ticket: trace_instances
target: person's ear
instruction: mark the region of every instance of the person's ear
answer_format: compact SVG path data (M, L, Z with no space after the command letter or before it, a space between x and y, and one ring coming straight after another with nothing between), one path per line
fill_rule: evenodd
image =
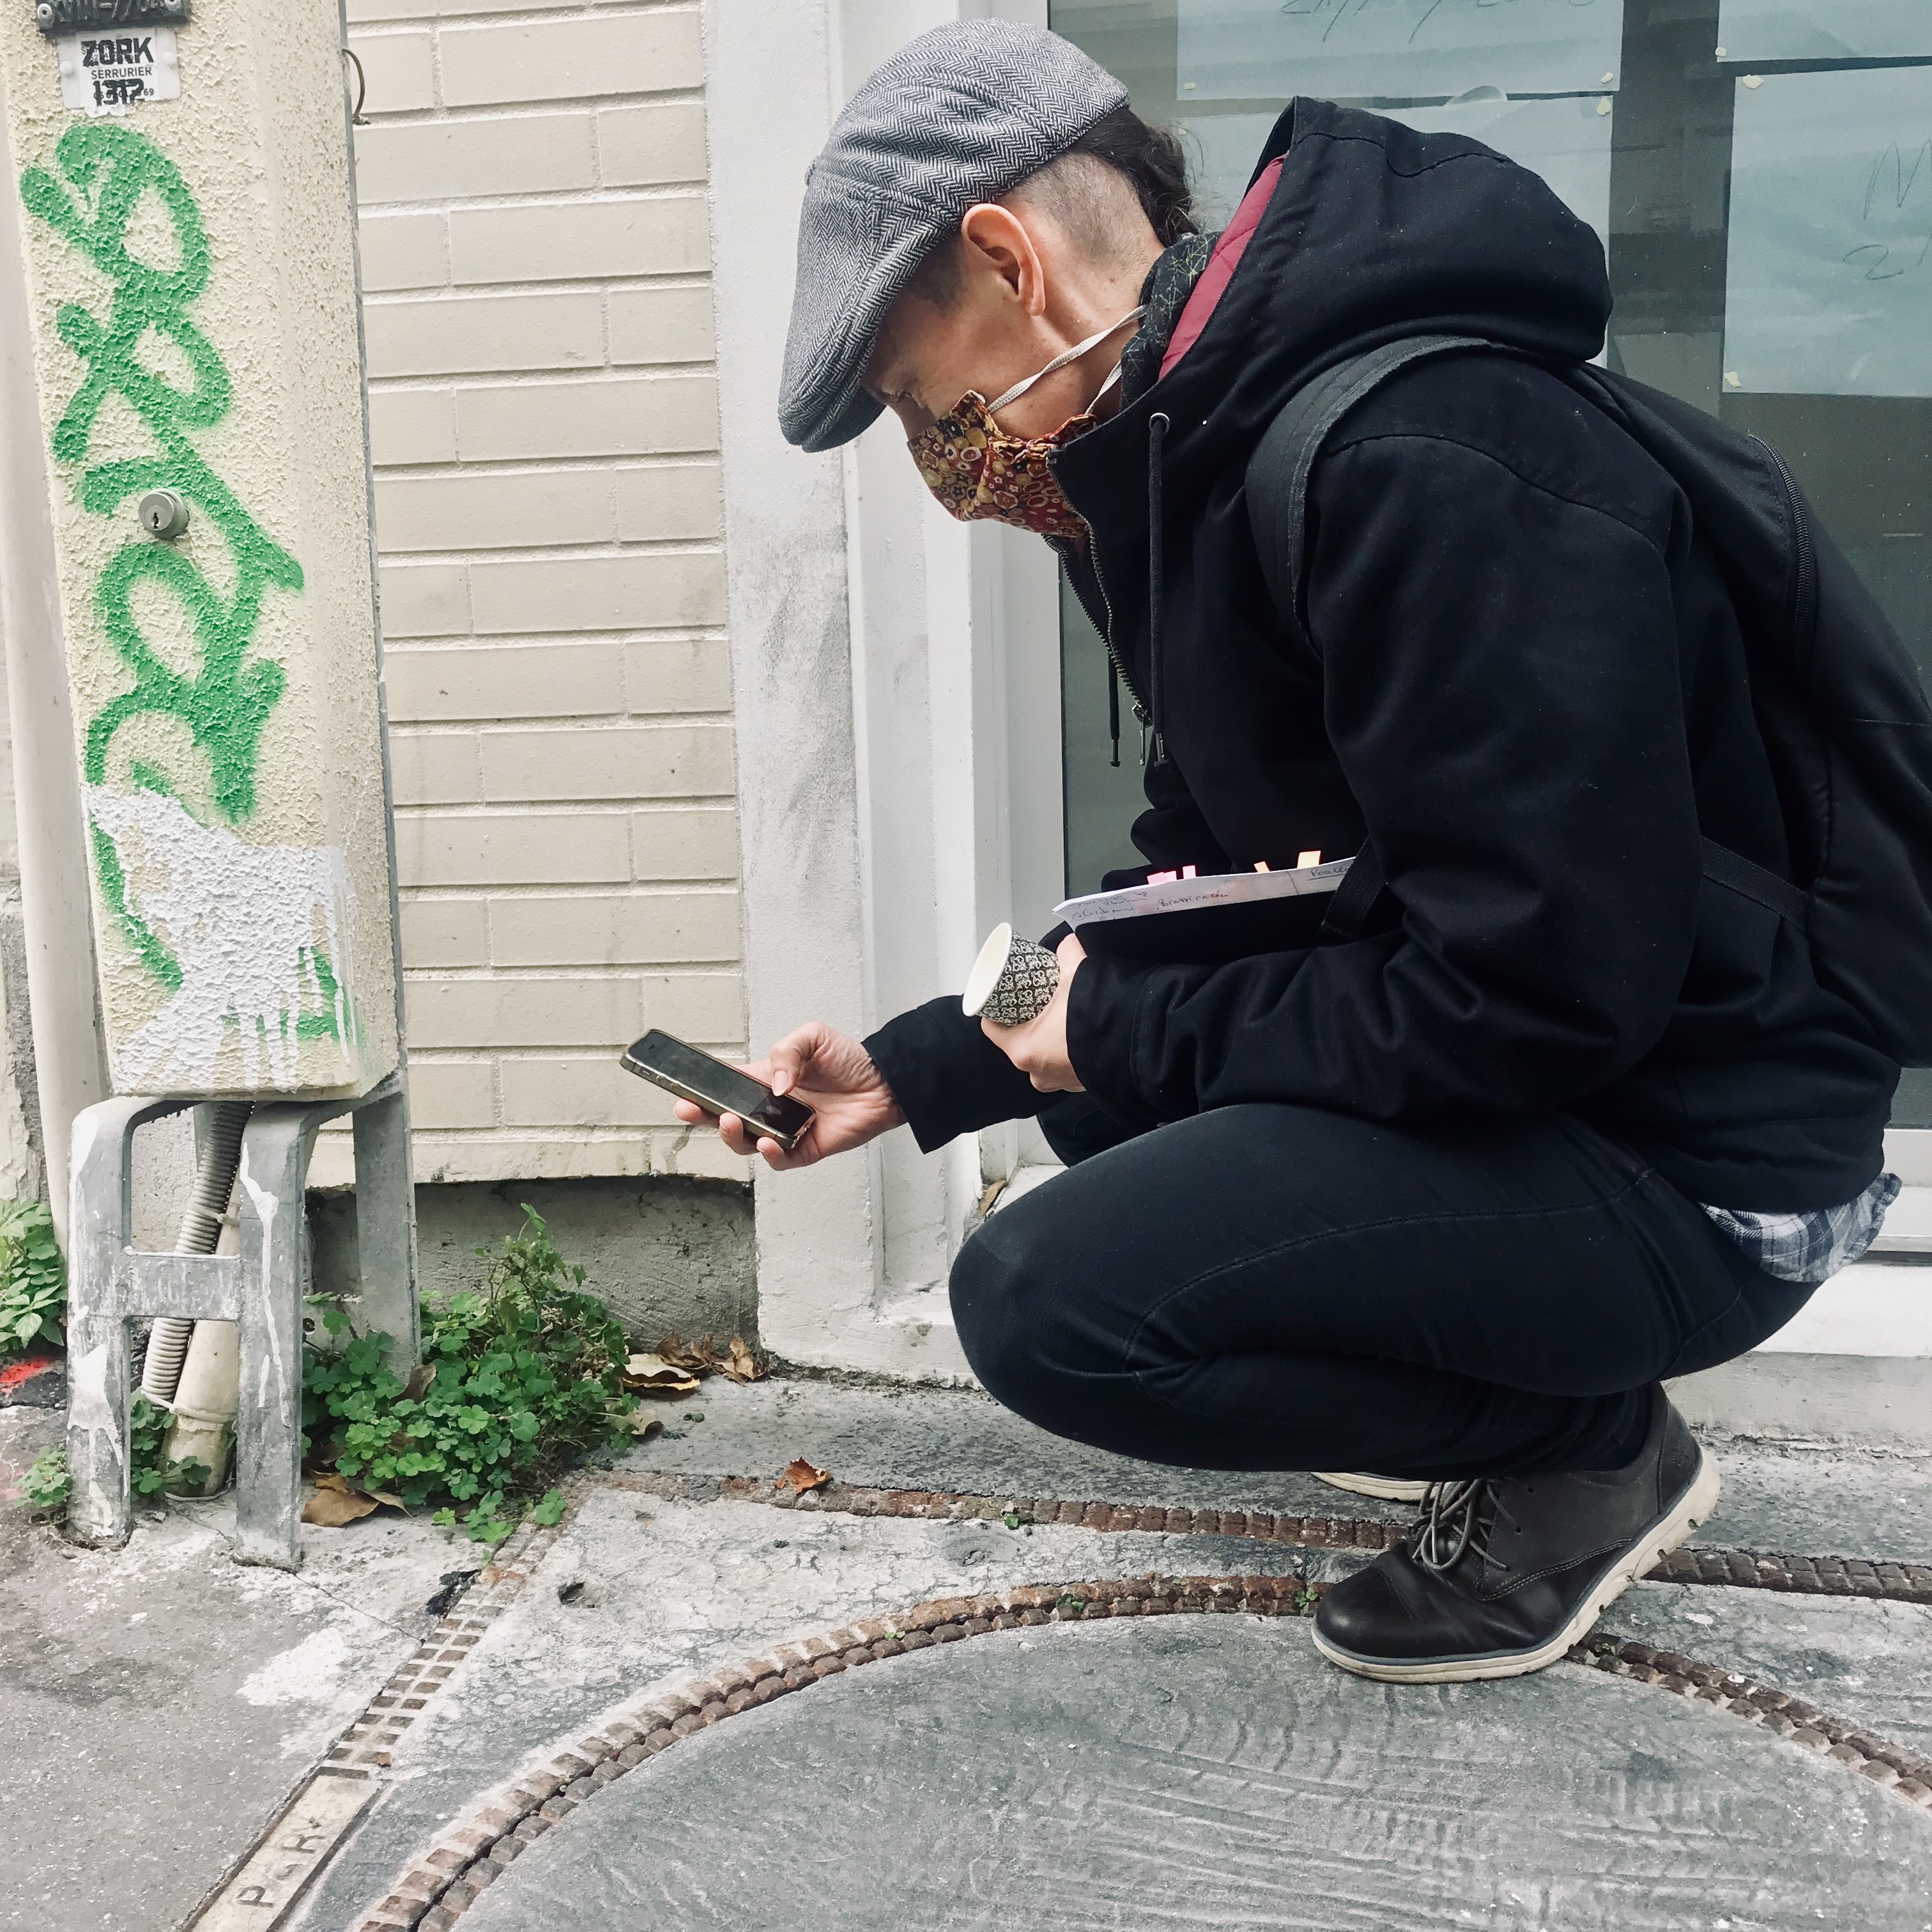
M1042 259L1027 226L1010 209L998 203L981 202L969 208L962 219L960 231L964 267L968 278L983 277L997 279L1027 314L1036 316L1044 313L1046 302L1046 276Z

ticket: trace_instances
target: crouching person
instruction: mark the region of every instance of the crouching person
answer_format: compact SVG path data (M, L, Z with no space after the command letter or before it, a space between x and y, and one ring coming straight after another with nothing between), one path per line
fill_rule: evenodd
M1055 36L985 21L928 34L881 68L842 113L808 182L780 420L791 442L824 451L892 411L925 482L952 513L1020 524L1057 548L1142 720L1148 807L1133 833L1150 868L1225 873L1359 852L1357 923L1317 944L1201 966L1090 956L1064 937L1052 1004L1019 1027L970 1019L952 995L896 1018L864 1042L807 1024L749 1070L818 1110L800 1148L756 1148L781 1169L851 1148L904 1124L926 1150L996 1121L1037 1114L1070 1171L992 1217L958 1256L951 1293L965 1353L992 1395L1046 1429L1119 1454L1222 1470L1341 1470L1345 1484L1423 1495L1417 1529L1323 1600L1315 1641L1340 1666L1392 1681L1498 1677L1546 1665L1713 1509L1718 1477L1659 1384L1752 1348L1870 1242L1898 1184L1880 1172L1897 1042L1820 972L1791 879L1815 870L1752 701L1759 666L1726 572L1680 483L1589 380L1610 306L1600 245L1535 177L1477 144L1305 100L1282 116L1228 229L1196 234L1178 149L1133 116L1118 82ZM1323 376L1400 344L1321 427L1287 510L1249 469L1270 428Z

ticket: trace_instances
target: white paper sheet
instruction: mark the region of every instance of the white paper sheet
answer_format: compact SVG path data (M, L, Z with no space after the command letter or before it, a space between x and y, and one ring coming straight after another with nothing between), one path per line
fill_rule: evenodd
M1486 100L1427 108L1380 111L1420 131L1462 134L1477 140L1540 175L1572 211L1594 228L1607 247L1612 115L1599 110L1606 96L1594 95L1523 101ZM1194 174L1204 219L1211 226L1224 225L1238 202L1275 116L1269 114L1193 116L1184 123L1184 136L1199 158Z
M124 115L129 108L148 101L179 98L181 90L176 37L173 28L161 26L110 36L73 34L56 40L63 106L96 116Z
M1179 0L1177 41L1178 95L1184 110L1190 100L1447 97L1489 85L1510 94L1614 90L1620 64L1623 0Z
M1726 390L1761 392L1932 396L1932 68L1777 75L1736 83L1724 365Z
M1728 62L1932 55L1932 0L1722 0L1717 40L1717 57Z

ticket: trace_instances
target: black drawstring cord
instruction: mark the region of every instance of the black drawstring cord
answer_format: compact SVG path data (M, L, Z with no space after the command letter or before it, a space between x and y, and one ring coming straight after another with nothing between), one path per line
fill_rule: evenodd
M1171 422L1166 413L1156 412L1148 420L1148 498L1149 693L1154 764L1165 763L1162 650L1162 643L1164 592L1162 497L1162 452L1165 434Z
M1110 650L1108 655L1108 712L1112 746L1111 766L1118 769L1120 730L1119 673L1117 664Z

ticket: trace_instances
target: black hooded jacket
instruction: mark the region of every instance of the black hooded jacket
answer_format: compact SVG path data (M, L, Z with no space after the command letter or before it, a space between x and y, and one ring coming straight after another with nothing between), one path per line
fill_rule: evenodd
M1290 642L1261 574L1244 486L1246 459L1287 398L1327 366L1386 340L1426 332L1482 335L1558 367L1598 352L1610 304L1600 244L1534 176L1464 137L1423 135L1367 113L1299 100L1282 116L1261 161L1286 157L1266 209L1205 328L1167 374L1054 458L1054 472L1094 538L1068 565L1076 590L1144 692L1148 688L1148 418L1164 413L1161 722L1168 759L1151 768L1134 842L1153 866L1222 872L1352 852L1371 832L1398 909L1363 938L1209 968L1088 958L1072 982L1070 1058L1088 1090L1122 1122L1140 1126L1241 1101L1289 1101L1392 1122L1565 1109L1630 1145L1696 1200L1766 1212L1824 1207L1853 1198L1876 1175L1896 1067L1813 976L1802 943L1771 913L1701 882L1700 832L1780 873L1787 848L1730 602L1675 484L1626 434L1552 372L1514 356L1458 354L1393 376L1329 436L1310 482L1306 592L1311 650ZM960 1013L956 998L902 1015L866 1042L924 1146L1047 1103Z

